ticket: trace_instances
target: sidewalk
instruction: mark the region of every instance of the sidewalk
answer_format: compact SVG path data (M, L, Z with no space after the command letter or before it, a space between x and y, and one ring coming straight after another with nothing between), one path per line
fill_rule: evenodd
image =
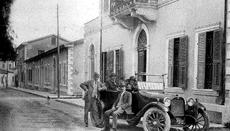
M79 107L84 108L84 100L81 98L80 98L73 96L62 96L59 98L57 98L57 94L52 94L48 92L44 92L40 91L27 89L22 88L8 87L15 90L24 92L38 96L42 97L47 98L48 95L51 98L49 99L54 99L56 101L67 104ZM210 123L210 129L215 130L224 128L225 127L221 124Z
M84 106L84 102L82 98L79 98L75 96L70 96L64 95L66 96L61 95L59 99L57 96L57 94L52 94L48 92L44 92L36 90L32 90L23 88L10 87L8 88L13 89L15 90L24 92L35 95L40 97L47 98L49 96L50 99L53 99L59 102L76 106L83 108Z

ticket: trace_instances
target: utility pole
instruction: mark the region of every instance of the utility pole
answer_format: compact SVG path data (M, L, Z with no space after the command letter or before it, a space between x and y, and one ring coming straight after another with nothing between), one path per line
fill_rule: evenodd
M57 94L58 96L56 97L60 98L60 84L59 69L59 57L60 53L59 44L59 8L57 3L57 42L56 40L57 44Z
M226 92L225 87L226 86L225 83L226 82L225 79L226 75L225 72L226 74L225 68L226 70L226 55L227 39L227 22L229 18L228 17L228 0L225 0L224 13L224 26L223 37L222 56L222 71L221 76L222 74L221 79L221 89L222 87L220 94L222 98L222 103L219 103L223 105L225 104L225 96Z
M101 81L104 80L103 71L103 62L102 58L103 60L102 55L102 0L101 1L100 8L101 6L100 11L100 71Z

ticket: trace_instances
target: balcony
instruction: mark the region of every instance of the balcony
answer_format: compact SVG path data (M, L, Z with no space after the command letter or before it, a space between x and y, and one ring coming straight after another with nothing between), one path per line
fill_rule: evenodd
M116 19L116 20L124 22L123 24L127 23L128 19L133 20L133 19L137 19L145 23L150 23L156 21L157 17L157 8L158 0L110 0L110 17ZM125 19L127 20L124 20Z

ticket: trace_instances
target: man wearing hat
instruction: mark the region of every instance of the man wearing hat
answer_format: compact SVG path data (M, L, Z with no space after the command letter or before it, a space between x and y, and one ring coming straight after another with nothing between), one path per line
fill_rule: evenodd
M111 109L110 109L106 111L105 110L104 117L104 129L100 130L103 131L109 131L110 129L109 118L111 114L113 118L112 129L113 131L117 131L117 122L118 116L125 112L128 114L133 114L131 104L132 106L132 94L128 91L132 90L130 88L125 86L124 84L122 87L121 85L122 91L118 96L118 97L114 103Z
M127 85L126 86L133 91L138 91L138 87L136 78L133 76L131 76L127 81Z
M111 73L110 78L107 82L106 80L105 86L106 84L107 90L117 91L117 89L119 85L118 81L117 83L117 78L115 73Z
M92 111L96 102L96 100L97 100L99 96L99 92L97 91L105 89L105 85L104 87L103 84L99 81L99 77L100 77L98 73L94 73L94 75L93 79L80 84L80 86L85 92L84 100L85 100L84 114L84 118L85 126L88 127L88 112Z

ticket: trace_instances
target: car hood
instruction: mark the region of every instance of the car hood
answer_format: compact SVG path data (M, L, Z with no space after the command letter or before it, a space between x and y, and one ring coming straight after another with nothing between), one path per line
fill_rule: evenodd
M141 95L146 98L153 99L151 100L157 101L157 99L161 101L162 103L163 101L166 96L167 95L153 92L151 92L141 90L140 92L139 90L140 95Z

